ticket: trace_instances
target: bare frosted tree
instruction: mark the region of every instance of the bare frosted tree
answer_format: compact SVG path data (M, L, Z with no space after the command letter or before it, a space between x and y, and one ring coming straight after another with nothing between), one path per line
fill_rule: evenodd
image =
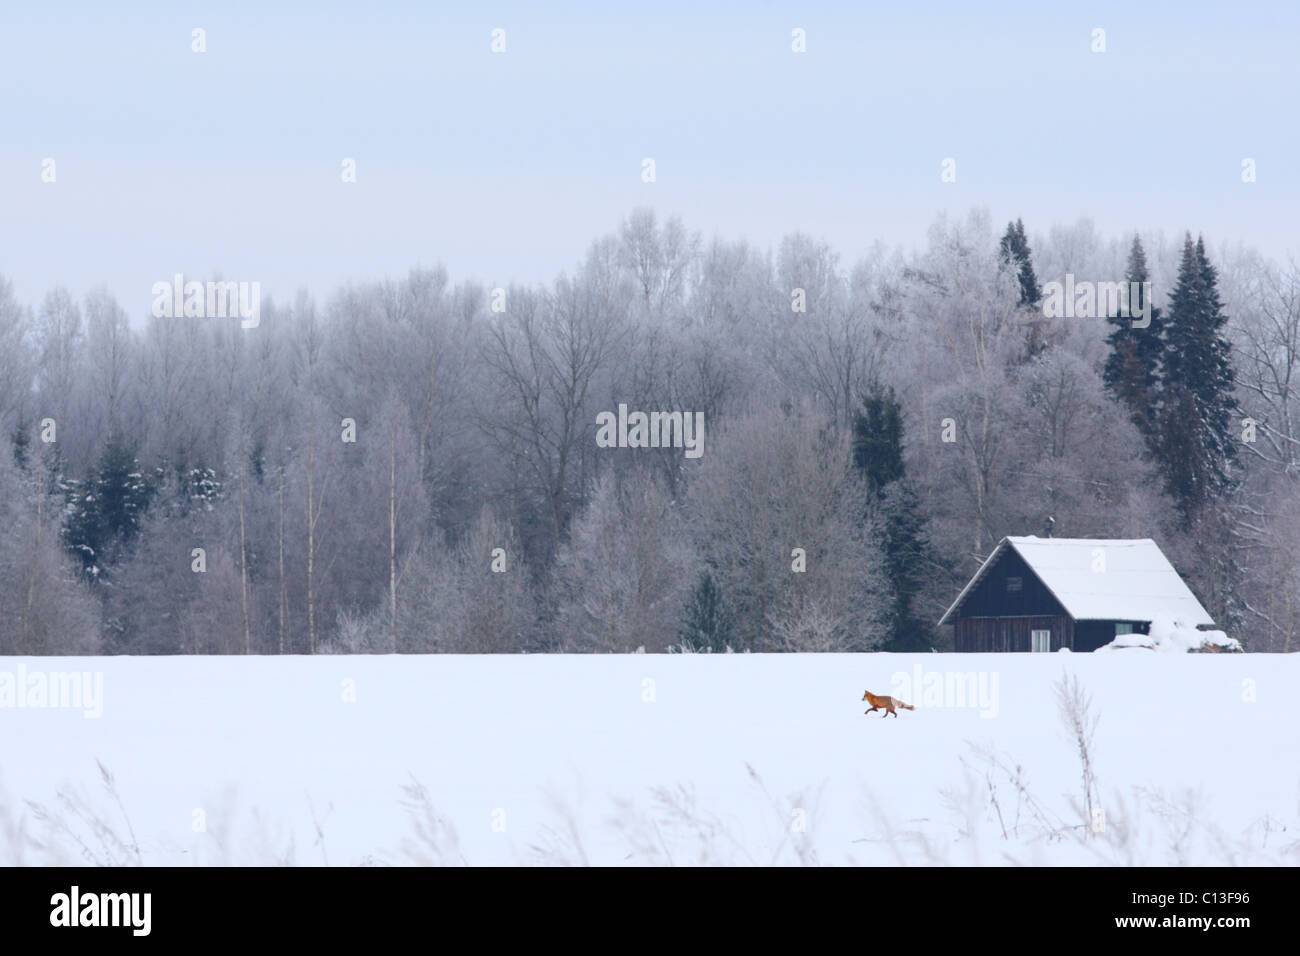
M932 229L928 252L907 271L909 304L915 348L923 354L923 373L931 385L914 414L921 427L913 430L926 454L926 462L913 473L944 473L948 481L960 485L965 496L948 500L967 517L962 528L971 562L982 561L998 533L997 508L998 487L1004 473L1007 435L1004 426L1011 416L1009 370L1019 349L1022 330L1016 324L1018 290L1011 276L999 270L997 247L987 215L976 215L960 227L941 222ZM898 389L910 404L911 389Z
M82 358L85 334L80 308L68 292L59 286L44 296L35 326L35 338L37 353L37 389L40 401L37 418L53 417L57 423L69 424L78 368ZM89 460L87 456L74 456L70 463L77 467L82 466ZM67 435L69 441L76 436Z
M404 600L398 605L397 650L401 652L508 653L539 649L535 632L537 614L526 564L516 535L508 524L485 509L462 542L452 547L428 542L410 559Z
M611 470L599 479L585 509L574 520L570 538L557 557L555 572L556 643L560 648L587 651L664 651L675 642L687 595L696 578L698 565L678 506L659 483L644 472L632 472L620 481Z
M873 288L866 263L859 264L854 284L839 272L837 256L825 245L797 233L783 240L779 262L779 283L786 291L786 314L778 324L774 342L773 363L781 380L794 385L798 395L812 395L824 405L833 424L847 431L861 396L870 382L875 379L885 339L874 320L871 299ZM796 291L804 296L804 311L794 312L791 295Z
M86 299L87 343L89 382L102 410L99 423L101 433L107 441L113 439L124 425L122 417L127 399L133 355L133 338L127 315L107 291L102 289L91 293Z
M28 400L35 362L29 344L30 317L28 309L17 301L13 294L12 284L0 275L0 429L7 434L15 427Z
M883 616L889 599L877 531L864 517L866 492L850 469L847 441L806 410L761 410L729 424L723 434L714 434L688 494L691 526L700 552L717 577L725 598L736 609L738 637L744 647L760 650L788 649L807 637L817 649L868 650L884 638ZM829 636L819 621L833 621Z
M100 623L97 605L75 573L69 558L60 545L58 529L59 508L50 507L48 489L50 476L39 460L29 459L28 471L17 468L7 452L0 454L0 523L6 531L0 538L0 655L74 655L96 653L100 646Z
M1252 625L1249 642L1252 649L1288 652L1300 644L1300 556L1294 544L1300 539L1300 267L1293 260L1282 269L1249 256L1245 262L1231 259L1229 294L1236 294L1232 305L1234 353L1237 357L1237 388L1242 411L1240 446L1246 466L1234 529L1244 546L1245 558L1256 573L1243 583L1240 596Z
M488 388L497 400L497 407L479 415L479 421L505 461L513 461L541 499L549 519L551 547L563 537L577 493L575 467L583 446L592 444L594 413L590 401L593 384L626 334L626 291L608 271L608 265L595 250L578 279L561 278L549 294L513 288L508 295L509 307L490 328L482 359L494 375Z
M637 297L644 315L658 322L681 311L684 303L687 285L700 245L698 234L689 234L679 218L671 217L660 229L654 210L647 208L637 208L625 220L620 231L618 256L620 265L629 271L636 285Z

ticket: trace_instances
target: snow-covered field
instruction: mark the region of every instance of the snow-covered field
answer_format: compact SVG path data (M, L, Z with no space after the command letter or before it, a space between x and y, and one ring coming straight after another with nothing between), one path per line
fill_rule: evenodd
M800 863L1300 863L1300 655L1170 655L1131 650L1095 655L714 655L0 659L0 862L196 863ZM1097 797L1088 816L1078 748L1061 717L1055 686L1073 674L1099 717L1091 750ZM33 707L32 690L56 671L102 676L102 716L85 716L85 707ZM865 688L917 704L897 717L863 716ZM953 696L961 682L973 700Z

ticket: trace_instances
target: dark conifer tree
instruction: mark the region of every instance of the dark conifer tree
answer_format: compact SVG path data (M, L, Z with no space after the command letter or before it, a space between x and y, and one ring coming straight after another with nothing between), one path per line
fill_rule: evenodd
M904 477L903 444L903 425L900 405L896 400L892 390L873 387L863 399L863 406L855 418L852 451L854 464L867 482L869 493L877 498L886 486Z
M92 580L99 579L119 557L138 532L153 494L153 487L140 471L139 462L127 448L117 441L111 441L105 448L95 472L83 483L65 482L67 501L65 524L65 541L70 551L81 560L84 570Z
M884 532L883 547L886 573L892 589L888 618L888 635L882 649L889 651L927 650L931 642L931 630L916 615L914 605L925 580L926 570L932 563L926 525L918 497L906 478L903 454L903 428L901 407L892 390L875 386L863 398L863 406L854 419L852 453L854 464L866 481L868 496L864 513L879 520Z
M684 619L678 633L679 641L684 647L699 651L725 652L730 647L735 650L735 625L734 616L722 594L721 589L710 572L706 570L701 573L685 609Z
M1217 288L1217 273L1206 256L1202 239L1194 244L1188 234L1165 328L1166 346L1162 353L1158 446L1169 493L1186 521L1190 521L1205 505L1233 488L1236 452L1232 421L1237 409L1229 343L1222 334L1226 322Z
M1162 311L1150 304L1149 326L1134 327L1134 321L1142 321L1143 310L1149 305L1142 291L1150 278L1144 251L1139 238L1135 235L1129 254L1126 276L1127 299L1119 314L1106 319L1112 329L1107 339L1110 349L1104 369L1104 380L1108 389L1128 407L1133 421L1150 441L1156 431L1156 408L1159 395L1159 381L1162 353L1165 346Z
M1000 245L1001 256L1004 264L1016 268L1020 287L1019 305L1028 308L1035 308L1041 300L1042 294L1032 264L1031 252L1022 220L1018 219L1013 223L1009 223Z

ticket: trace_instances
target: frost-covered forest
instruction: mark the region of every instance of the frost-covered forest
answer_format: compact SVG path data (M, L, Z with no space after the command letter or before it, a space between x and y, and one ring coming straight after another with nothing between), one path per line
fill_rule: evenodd
M1252 651L1296 650L1300 596L1300 268L1177 230L1102 236L1091 224L998 223L981 211L935 222L923 249L838 250L798 233L768 250L639 208L576 255L573 267L545 286L493 288L439 268L262 303L256 328L225 318L155 317L98 292L78 301L58 287L26 303L0 278L0 654L429 652L944 649L951 641L934 623L1003 534L1040 534L1049 516L1059 537L1154 537L1222 628ZM1069 276L1096 282L1150 281L1156 310L1146 329L1125 318L1045 318L1042 287ZM619 408L703 414L703 455L691 459L679 448L605 448L596 443L596 416Z

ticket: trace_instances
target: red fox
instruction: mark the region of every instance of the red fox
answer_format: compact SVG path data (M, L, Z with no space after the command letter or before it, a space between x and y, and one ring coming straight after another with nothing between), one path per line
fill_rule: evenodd
M914 706L909 705L893 697L875 695L866 690L862 699L871 703L872 707L864 713L868 714L875 710L883 708L882 717L888 717L891 713L897 718L895 707L911 710L915 710Z

